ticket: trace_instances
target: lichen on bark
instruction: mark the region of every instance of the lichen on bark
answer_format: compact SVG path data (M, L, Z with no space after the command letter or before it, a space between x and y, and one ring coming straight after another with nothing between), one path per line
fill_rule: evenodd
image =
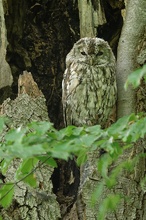
M37 219L41 220L45 219L49 219L54 220L59 219L60 215L60 209L55 195L52 191L53 187L51 177L54 169L50 167L44 163L39 163L38 167L35 169L34 174L36 177L38 184L36 188L32 188L28 186L22 181L18 181L15 185L15 191L13 201L10 207L6 209L2 208L0 213L4 220L18 220L23 219L28 220ZM45 98L41 92L38 88L31 75L32 74L25 71L23 75L20 77L18 85L22 87L18 89L19 93L17 98L14 100L9 99L5 100L1 107L1 115L5 116L10 119L9 126L13 128L24 127L30 122L35 121L49 121ZM11 182L15 183L15 174L21 162L21 159L14 159L11 163L5 175L5 183Z
M8 44L6 35L7 33L5 25L4 10L3 6L3 2L4 1L0 0L0 89L7 86L11 86L13 80L10 67L6 60L6 49Z

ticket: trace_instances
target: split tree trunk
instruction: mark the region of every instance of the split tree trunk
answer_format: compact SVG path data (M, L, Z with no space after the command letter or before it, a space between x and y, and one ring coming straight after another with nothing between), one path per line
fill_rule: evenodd
M54 169L45 164L40 163L34 173L36 176L38 185L35 189L28 186L22 181L20 181L15 184L15 190L13 201L10 207L6 208L0 208L0 216L5 220L16 220L25 219L29 220L36 219L40 220L47 219L55 220L60 218L60 209L55 195L52 191L53 186L51 180L50 180ZM29 123L33 121L49 121L46 104L45 103L46 101L42 93L39 89L37 85L34 81L31 74L24 70L24 74L19 77L18 88L18 97L14 100L9 99L11 98L6 99L2 105L0 115L5 116L10 119L9 127L15 128L24 127ZM10 182L15 183L15 175L18 168L20 164L20 160L16 159L10 163L8 170L5 175L5 183Z
M65 57L71 48L74 42L79 38L78 31L78 9L80 19L80 33L81 37L95 37L98 32L99 25L104 24L106 21L103 7L98 0L78 0L78 8L75 1L56 1L56 5L51 1L35 2L31 0L27 1L15 0L14 6L11 0L5 1L7 11L5 15L7 26L9 45L7 49L7 58L10 64L15 79L12 88L14 93L17 94L16 87L18 75L26 69L32 72L43 91L47 100L47 105L51 119L58 128L62 127L62 120L60 104L61 96L61 88L62 74L65 69ZM142 65L145 61L143 58L145 53L145 43L138 40L144 40L143 24L145 21L145 0L128 0L127 14L120 41L118 51L117 69L118 75L117 79L118 87L118 117L130 113L136 105L135 98L135 92L130 89L126 94L123 89L123 85L127 76L138 64ZM121 176L118 182L119 185L114 189L117 193L121 187L120 193L130 195L131 199L129 205L123 201L117 211L108 215L106 219L137 219L142 220L146 219L144 197L144 193L140 186L140 180L143 178L145 166L144 158L135 169L135 173L127 174ZM100 202L107 194L106 190L103 194L103 197L98 200L97 206L92 210L90 206L90 196L96 183L92 181L85 181L81 188L82 198L77 201L78 218L76 214L76 207L68 213L64 219L90 219L98 219L98 211ZM53 199L53 209L50 205L50 201L42 201L42 206L38 209L40 213L44 211L43 217L46 219L57 219L60 215L59 207L54 196ZM34 196L33 202L28 202L29 211L25 207L20 211L25 213L24 219L42 219L38 214L37 209L33 208L34 214L30 211L34 204L38 204L38 194L34 191L30 194ZM10 73L9 68L6 62L6 42L3 9L0 7L1 12L0 34L3 44L0 44L0 50L4 47L4 58L0 57L4 63L3 68L9 69L5 73ZM99 176L95 167L95 160L90 160L86 171L87 177L93 173L95 178ZM143 150L144 143L141 141L135 146L134 155ZM11 73L6 80L4 73L3 77L4 81L1 87L12 84ZM115 8L123 1L107 0L111 7ZM46 180L45 190L52 189L52 185L48 185L51 173L49 173ZM3 210L3 216L7 220L10 215L10 210ZM11 101L9 100L5 102L6 106L14 104L17 106L17 101ZM21 192L21 198L26 198L26 188L24 185L24 192ZM17 213L18 219L20 219L17 210L14 212L16 207L12 207L12 213ZM128 151L121 160L121 161L130 156ZM55 174L55 183L61 179ZM48 205L52 212L48 214L47 209ZM26 98L32 100L25 94L21 100ZM43 195L39 191L39 196ZM2 1L0 1L0 6L2 5ZM4 27L4 33L1 27ZM131 105L127 106L130 101ZM41 181L45 181L42 177Z
M97 29L99 25L104 25L102 24L106 23L106 20L103 7L102 6L98 0L96 1L87 0L89 1L78 0L79 17L80 19L80 38L85 37L96 37L97 35ZM92 3L94 2L94 4Z

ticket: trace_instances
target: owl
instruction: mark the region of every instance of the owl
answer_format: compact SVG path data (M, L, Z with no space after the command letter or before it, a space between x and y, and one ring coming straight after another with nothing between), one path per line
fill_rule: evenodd
M116 80L115 65L115 58L111 49L107 42L102 39L98 38L90 38L86 37L81 39L75 43L73 47L66 57L66 69L64 73L62 84L62 97L63 107L64 121L66 126L69 125L82 126L86 125L90 126L99 124L104 128L115 105L117 94Z

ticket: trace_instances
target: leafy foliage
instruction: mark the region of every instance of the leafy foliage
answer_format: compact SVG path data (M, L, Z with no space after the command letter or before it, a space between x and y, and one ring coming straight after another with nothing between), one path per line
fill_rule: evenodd
M108 167L122 155L127 148L131 148L135 142L141 138L144 138L146 134L146 117L141 113L138 115L132 114L119 119L119 120L108 128L103 131L99 125L88 127L81 127L69 126L58 131L54 128L52 123L48 122L33 122L29 124L24 128L20 127L16 129L8 129L8 120L4 118L0 118L0 170L3 175L5 175L12 161L16 158L20 158L22 162L20 163L15 176L16 182L4 184L1 180L0 185L0 205L6 208L11 204L13 197L15 187L18 181L22 181L33 187L37 187L37 180L35 175L35 171L38 166L38 162L45 163L52 167L57 167L55 158L67 160L74 155L76 155L78 165L80 165L87 160L87 154L98 149L104 149L107 153L102 156L98 162L98 170L102 177L102 181L98 183L98 187L96 188L91 200L94 205L97 199L101 195L105 184L108 188L112 188L116 183L118 175L122 172L123 169L130 170L134 168L135 164L141 155L139 155L127 161L124 161L113 169L109 176L108 171ZM99 214L99 219L104 219L105 215L107 211L116 209L118 203L119 203L121 196L117 194L110 194L103 202L100 207ZM139 85L141 77L145 75L145 65L144 68L133 73L128 79L126 86L131 83L135 86ZM145 182L145 178L141 183L141 184L144 189Z
M146 82L146 65L143 66L143 67L136 70L129 75L127 80L125 84L125 88L126 90L130 83L131 84L132 84L134 88L137 88L140 84L141 78L142 80L143 76Z
M121 198L120 195L116 194L116 195L111 194L109 195L108 195L106 199L103 201L103 205L101 206L100 207L99 214L98 218L101 219L105 219L107 211L112 211L116 209L118 204L119 204Z
M0 190L0 205L1 205L5 208L6 208L11 204L13 196L14 190L14 184L12 183L8 183L10 184L5 184Z
M98 162L98 170L103 178L103 182L94 195L92 199L94 203L99 195L104 184L108 187L113 187L116 183L116 179L123 168L133 167L133 160L124 162L114 169L110 176L108 174L108 166L114 161L123 153L124 149L130 148L139 138L144 138L146 131L146 118L141 114L138 115L132 114L122 118L105 130L102 130L99 125L88 127L81 127L69 126L59 131L55 129L50 122L33 122L24 128L13 129L9 130L5 136L1 135L0 154L0 158L1 162L0 166L3 176L6 172L14 158L21 158L22 162L18 168L15 177L17 181L23 181L33 187L37 187L37 181L34 173L39 161L53 167L57 166L55 158L66 160L73 157L71 156L76 154L78 166L86 161L88 152L94 151L97 149L103 149L109 154L104 154ZM1 204L5 207L10 204L14 190L12 190L7 194L6 192L10 190L10 185L4 185L0 190L0 194L2 199ZM4 121L1 117L0 122L2 128L5 129ZM7 195L4 197L4 192ZM7 204L5 200L9 201Z

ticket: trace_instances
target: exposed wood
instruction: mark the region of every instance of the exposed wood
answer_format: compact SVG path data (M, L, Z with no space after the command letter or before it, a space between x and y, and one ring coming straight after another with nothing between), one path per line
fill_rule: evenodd
M36 175L38 185L35 189L28 186L21 181L16 184L14 197L13 201L11 205L8 209L1 208L0 214L4 220L14 220L26 219L30 220L35 219L41 220L46 219L57 220L60 216L60 211L59 204L57 203L55 194L52 191L53 186L51 180L50 180L54 169L45 164L40 163L37 169L34 171L34 175ZM18 92L19 91L18 97L14 100L8 99L5 100L1 107L1 115L7 116L10 120L9 127L17 128L24 126L30 122L35 121L49 121L48 115L47 108L45 103L46 101L43 94L38 88L37 84L33 80L31 73L26 71L19 77L18 88L19 86ZM5 175L5 183L10 182L15 182L15 174L20 164L20 160L16 159L11 162L8 170Z
M95 0L93 5L91 0L86 1L82 0L78 0L79 15L80 21L80 38L85 37L96 37L97 35L97 27L100 25L104 24L106 21L104 13L104 10L99 0Z
M7 40L6 36L7 32L6 31L4 15L3 0L0 0L0 89L7 86L11 86L11 85L13 81L11 70L9 65L6 60L6 51L8 43Z

